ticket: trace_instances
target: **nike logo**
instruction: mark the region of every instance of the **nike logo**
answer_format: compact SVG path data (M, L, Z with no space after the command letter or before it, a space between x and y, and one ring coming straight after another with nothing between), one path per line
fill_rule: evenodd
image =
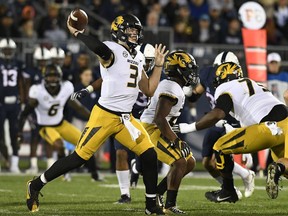
M218 197L217 198L216 200L220 202L224 201L230 198L232 196L229 196L227 197L222 198Z

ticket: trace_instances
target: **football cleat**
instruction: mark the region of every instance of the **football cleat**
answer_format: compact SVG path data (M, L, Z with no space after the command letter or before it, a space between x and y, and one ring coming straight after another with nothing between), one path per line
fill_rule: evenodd
M159 194L156 194L156 205L160 207L160 208L164 208L164 196Z
M249 174L246 178L243 179L243 181L245 189L244 195L246 198L251 197L254 191L255 187L255 174L252 170L248 170Z
M161 208L157 206L156 206L152 208L146 208L145 210L145 214L148 215L166 215L162 208Z
M130 197L126 194L120 196L122 197L116 202L114 203L117 204L127 204L131 202L131 197Z
M214 202L218 203L223 202L227 202L231 203L232 202L234 203L238 201L239 199L237 194L235 190L231 191L226 190L224 189L220 189L222 190L206 192L205 195L206 198L211 201Z
M243 196L240 190L236 187L234 187L235 190L238 197L238 200L240 200L244 197Z
M186 214L186 212L177 208L176 206L172 206L174 207L170 207L166 209L164 209L164 212L170 215L171 214Z
M267 177L266 182L266 191L268 195L271 199L276 199L278 196L279 189L279 185L278 185L281 174L280 169L277 164L273 162L268 167Z
M39 193L43 198L43 195L39 192L41 191L37 191L31 188L31 184L32 180L29 180L27 183L26 201L26 204L28 208L31 212L37 212L39 209L39 197L38 199Z

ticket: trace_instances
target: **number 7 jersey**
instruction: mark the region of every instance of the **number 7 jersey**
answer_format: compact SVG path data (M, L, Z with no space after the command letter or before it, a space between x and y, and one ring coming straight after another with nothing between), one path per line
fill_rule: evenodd
M69 99L74 90L73 84L69 81L65 81L60 83L60 90L58 94L56 96L52 96L46 89L43 81L41 84L33 85L30 87L29 92L29 97L38 101L38 104L35 110L37 118L37 124L41 126L54 126L59 125L62 121L64 116L63 114L64 108L66 103Z
M257 124L271 111L274 106L280 104L284 104L272 95L273 94L261 85L250 79L246 78L234 80L224 83L217 87L215 94L216 102L220 95L224 94L228 94L231 98L233 102L233 110L229 113L240 122L242 126L248 126L253 124Z

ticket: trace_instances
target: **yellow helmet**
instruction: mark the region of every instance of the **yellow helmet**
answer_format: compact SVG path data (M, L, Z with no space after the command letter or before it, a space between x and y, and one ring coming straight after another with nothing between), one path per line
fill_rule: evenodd
M125 14L115 18L111 25L111 30L112 40L116 42L119 40L126 43L129 47L134 48L142 43L143 36L142 31L143 31L143 27L140 21L135 15L131 14ZM129 35L126 32L125 34L125 30L128 28L136 28L138 31L138 38L136 43L133 43L128 40Z
M216 88L217 87L221 84L225 82L232 81L230 80L238 79L243 77L243 73L241 68L238 64L231 62L226 62L228 63L224 63L218 66L215 73L215 78L214 83Z
M198 67L194 58L191 54L182 50L176 50L171 52L166 56L164 64L165 74L169 77L178 77L185 81L185 86L193 85L193 86L197 85L199 80Z

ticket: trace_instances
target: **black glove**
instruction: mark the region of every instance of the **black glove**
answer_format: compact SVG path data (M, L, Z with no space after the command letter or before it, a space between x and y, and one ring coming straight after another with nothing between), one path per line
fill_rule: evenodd
M89 93L89 91L85 88L86 89L82 89L72 94L70 98L71 98L71 100L81 99L82 98L86 97Z
M186 158L186 157L190 155L191 151L191 150L188 144L184 141L179 138L177 138L172 142L171 142L169 147L174 148L172 149L178 150L182 157Z

